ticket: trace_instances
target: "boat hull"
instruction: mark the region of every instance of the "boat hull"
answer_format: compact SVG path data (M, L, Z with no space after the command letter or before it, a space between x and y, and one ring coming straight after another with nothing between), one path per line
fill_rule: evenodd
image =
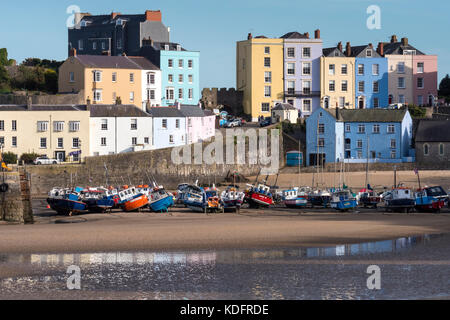
M417 211L438 211L443 208L445 207L445 200L439 199L432 197L419 197L417 198L416 199L416 203L415 207Z
M47 199L47 201L51 208L53 210L60 214L79 213L84 212L88 209L86 203L79 201L68 199Z
M149 203L150 209L155 212L158 212L167 211L169 207L173 206L174 204L173 197L172 197L168 195L165 197Z
M242 200L238 199L222 199L223 204L225 209L238 209L242 206L243 202Z
M123 204L124 211L129 212L138 210L142 208L147 205L148 205L148 200L147 196L143 195L140 195L128 201Z
M289 208L293 208L306 207L308 203L308 200L305 198L298 198L294 199L288 199L284 201L285 206Z
M392 199L386 201L386 207L391 208L411 208L415 206L415 200L413 199Z
M355 209L357 206L357 201L354 199L348 199L350 200L345 200L333 202L331 202L331 208L333 208L337 210L342 210L340 211Z
M249 201L250 205L257 206L265 206L267 207L273 204L273 200L272 197L269 196L264 194L256 193L252 193L250 196Z

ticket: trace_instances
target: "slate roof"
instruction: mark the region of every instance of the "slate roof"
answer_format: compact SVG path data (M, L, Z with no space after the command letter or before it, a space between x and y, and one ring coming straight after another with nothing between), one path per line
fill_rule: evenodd
M450 142L450 121L442 120L436 121L438 120L423 120L419 122L419 124L416 133L415 142Z
M204 111L197 105L181 105L181 106L180 110L183 115L187 117L204 117L205 115Z
M87 26L100 26L110 24L115 24L116 22L119 18L126 21L131 21L142 22L146 20L146 18L145 14L120 14L116 15L114 19L111 19L111 14L107 14L109 15L87 15L82 18L81 21L84 21L89 22Z
M183 118L185 117L182 112L175 107L151 107L149 113L154 117L163 118L174 117Z
M147 113L133 105L100 105L97 104L89 106L90 112L90 117L151 117L151 115Z
M138 57L116 56L94 55L77 55L75 58L82 64L87 67L94 68L105 68L128 69L151 70L160 70L144 57Z
M289 32L280 37L280 38L287 39L310 39L305 35L307 34L301 34L298 32Z
M0 105L0 112L3 111L86 111L86 106L84 105L43 105L33 104L29 110L26 105Z
M298 110L290 104L288 103L279 103L271 110Z
M368 49L372 49L373 50L372 54L373 53L372 57L374 58L381 57L376 51L374 48L370 48L369 45L364 45L360 46L352 46L351 49L351 55L352 57L356 57L360 55L364 50Z
M324 109L328 112L335 118L339 121L344 122L402 122L406 114L407 110L391 109Z
M388 42L389 43L383 43L384 45L384 54L403 55L403 51L406 50L416 50L416 55L425 55L425 54L409 44L409 42L407 46L403 46L402 42L396 42L392 43Z
M172 51L177 51L177 46L179 45L178 43L166 42L154 42L152 47L156 50L165 50L165 45L169 45L169 50ZM181 51L188 51L182 47L181 46Z
M339 57L341 57L345 56L343 52L341 51L336 47L331 47L333 48L323 48L322 53L323 51L323 56L328 57L334 57L334 54L331 54L336 50L340 53Z

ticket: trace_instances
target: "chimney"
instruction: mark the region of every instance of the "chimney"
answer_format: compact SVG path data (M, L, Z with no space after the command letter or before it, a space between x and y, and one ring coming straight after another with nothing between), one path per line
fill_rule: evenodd
M309 38L309 32L307 32L303 35L305 35L308 40Z
M373 49L373 44L371 43L370 42L368 46L372 49Z
M382 42L381 41L378 45L377 51L379 55L384 56L384 43Z
M316 29L318 30L315 30L315 39L320 39L320 29Z
M404 46L408 46L408 38L405 37L401 39L402 45Z
M181 108L181 104L178 100L176 103L177 104L175 104L177 109L180 110Z
M117 12L113 12L112 11L111 16L112 21L114 19L119 15L121 15L121 13Z
M252 33L248 33L248 35L247 40L251 40L253 38Z
M397 41L397 36L396 35L392 35L391 39L391 43L395 43L399 41Z
M77 55L77 50L74 48L70 49L70 51L69 56L72 57L76 57Z
M160 10L156 11L148 10L147 9L145 13L146 19L146 21L157 21L161 22L162 20L162 15Z
M337 46L338 50L340 50L342 53L343 49L342 42L339 42Z
M27 110L31 110L32 108L32 98L31 96L27 96Z
M350 42L347 42L346 44L346 48L345 55L348 57L350 57L352 53L351 45Z

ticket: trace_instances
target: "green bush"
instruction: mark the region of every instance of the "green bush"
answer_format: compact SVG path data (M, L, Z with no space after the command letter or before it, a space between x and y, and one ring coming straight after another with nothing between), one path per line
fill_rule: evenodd
M425 118L426 114L426 109L422 107L414 105L409 105L403 108L407 108L410 113L411 117L416 119Z
M7 152L3 153L3 161L7 164L16 164L18 159L17 155L11 152Z
M25 153L21 155L20 160L24 162L25 164L29 164L33 163L33 162L36 158L40 156L39 154L35 153Z

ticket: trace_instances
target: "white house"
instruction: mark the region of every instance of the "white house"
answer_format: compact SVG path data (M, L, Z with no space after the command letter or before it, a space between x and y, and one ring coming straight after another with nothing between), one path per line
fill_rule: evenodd
M273 123L285 121L289 121L291 123L297 123L298 117L298 109L292 106L291 104L287 103L278 103L272 110L272 121Z
M156 149L161 149L185 145L187 140L186 122L186 118L180 110L179 107L154 107L150 108L149 113L151 114L153 121L153 147Z
M113 154L136 151L149 150L153 148L152 139L153 124L151 115L133 105L87 105L90 112L90 134L90 155L93 156Z
M150 107L161 106L161 94L162 90L161 77L161 70L147 59L143 57L132 57L131 60L138 65L141 69L142 101L142 109L145 111L147 108L147 104L148 102Z
M200 142L214 136L215 134L215 114L202 110L200 102L198 105L182 105L177 102L176 106L186 118L186 126L187 139L186 143L189 144Z

